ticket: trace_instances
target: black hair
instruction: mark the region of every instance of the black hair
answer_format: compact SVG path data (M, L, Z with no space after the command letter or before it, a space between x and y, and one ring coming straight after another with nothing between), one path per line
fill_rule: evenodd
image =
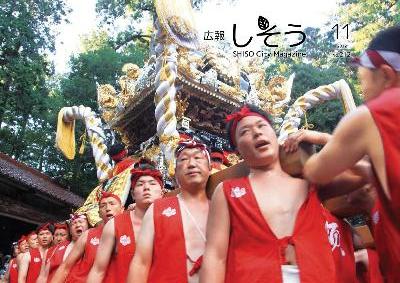
M223 155L223 149L222 149L219 147L213 147L210 149L211 153L214 152L222 153Z
M137 169L145 170L148 169L153 170L157 170L155 163L150 160L149 160L145 158L142 158L132 166L134 167L132 168Z
M241 108L247 106L251 112L257 113L263 117L272 125L271 121L272 121L271 115L267 113L267 112L256 106L251 104L245 104L240 108L235 111L240 111ZM231 149L235 150L236 148L236 146L234 142L231 137L231 132L234 120L230 120L226 125L227 138L229 142Z
M379 31L376 35L371 41L369 44L367 49L371 50L390 51L398 53L400 53L400 25L395 26Z
M111 156L115 155L119 153L125 149L125 146L123 144L119 143L115 144L114 144L109 148L108 149L107 153Z

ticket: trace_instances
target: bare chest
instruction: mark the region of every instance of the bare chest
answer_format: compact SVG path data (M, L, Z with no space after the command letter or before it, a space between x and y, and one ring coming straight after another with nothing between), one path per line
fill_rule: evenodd
M308 189L300 187L292 187L290 186L272 189L268 189L257 186L252 190L259 210L259 212L264 219L267 225L275 235L278 238L292 235L294 230L298 213L308 194Z

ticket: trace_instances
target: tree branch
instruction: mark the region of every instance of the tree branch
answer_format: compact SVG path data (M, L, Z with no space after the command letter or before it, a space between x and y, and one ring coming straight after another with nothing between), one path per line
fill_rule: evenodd
M140 33L136 34L131 34L128 36L124 38L124 40L119 41L114 44L114 50L118 50L119 49L123 46L127 44L132 41L136 40L140 40L142 42L146 42L146 39L151 39L151 35L141 34L143 33Z

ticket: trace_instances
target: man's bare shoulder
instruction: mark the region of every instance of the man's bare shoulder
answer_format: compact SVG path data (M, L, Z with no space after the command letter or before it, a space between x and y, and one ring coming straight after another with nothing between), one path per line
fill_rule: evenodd
M109 220L104 226L102 234L114 233L112 232L114 232L115 218L113 218Z
M367 106L363 105L361 105L356 109L345 115L338 125L337 129L340 128L344 128L348 129L349 128L356 132L357 129L361 129L365 127L366 126L366 122L370 121L372 122L373 121L372 116Z

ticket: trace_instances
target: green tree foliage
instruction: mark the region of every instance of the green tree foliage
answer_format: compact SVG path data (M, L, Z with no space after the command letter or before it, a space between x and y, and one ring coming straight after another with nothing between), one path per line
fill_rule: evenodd
M0 107L0 143L2 150L18 159L23 155L27 145L33 141L26 141L27 132L32 128L39 127L36 119L43 120L47 112L46 103L48 89L46 83L47 78L53 74L52 66L46 58L46 52L54 51L54 36L53 27L61 22L68 12L62 0L40 0L34 1L17 0L13 1L0 1Z
M148 47L138 42L130 44L121 51L116 51L113 47L113 43L111 38L106 35L103 31L91 35L83 40L83 52L70 58L70 72L58 80L59 82L59 87L56 92L61 99L63 104L60 108L66 106L83 105L89 107L96 112L98 108L97 103L97 96L96 83L113 85L116 90L119 91L118 79L122 74L122 66L127 63L134 63L140 66L144 66L144 62L148 57ZM53 176L70 187L74 191L80 194L85 195L89 192L97 185L96 170L91 148L87 141L84 155L77 155L73 161L64 161L65 167L52 171ZM84 134L84 126L82 121L77 123L76 132L78 138Z
M309 28L305 28L306 40L303 44L292 50L287 50L284 44L280 44L276 51L297 51L306 53L306 58L296 57L289 57L285 58L279 57L272 57L267 59L267 66L266 73L267 79L273 76L280 75L287 77L292 73L296 74L292 89L291 104L299 97L303 95L308 91L316 88L322 85L330 84L341 79L345 79L352 88L352 91L356 104L360 104L361 100L358 93L356 73L354 69L349 68L347 64L348 58L341 56L336 56L339 50L332 31L328 29L325 33L318 28ZM308 123L313 125L315 130L331 133L343 115L342 106L340 100L333 100L322 104L308 111L307 116ZM305 122L303 117L302 125Z
M355 51L359 52L365 49L373 36L380 30L393 25L400 24L400 1L396 0L367 0L363 1L355 0L345 0L342 4L339 13L342 25L349 24L351 28L351 38L354 44Z
M54 147L57 116L59 110L64 106L81 105L89 106L96 112L97 104L96 83L110 83L118 89L116 81L121 74L121 68L126 63L131 62L142 66L148 52L147 43L129 43L122 49L116 51L114 39L104 32L100 31L87 37L83 42L84 51L70 59L70 73L60 76L54 76L53 68L46 55L54 50L54 29L63 19L68 11L62 0L38 0L36 1L0 1L0 47L0 145L3 152L44 172L62 184L70 188L75 192L84 195L97 184L93 158L90 145L82 156L77 155L74 161L66 160ZM84 123L77 123L77 138L84 133Z
M56 77L46 55L54 50L54 35L53 28L63 20L68 12L63 0L18 0L10 1L0 0L0 145L2 151L42 171L79 194L84 195L97 184L94 162L89 144L87 144L85 153L72 161L66 160L54 147L56 122L58 112L63 106L86 105L97 111L96 82L100 84L109 83L119 90L117 80L125 63L134 63L142 67L148 56L151 33L151 28L142 30L138 27L141 20L152 20L155 13L153 1L123 0L97 0L96 9L102 20L103 27L83 40L83 52L70 57L70 71L66 74ZM340 25L350 24L350 38L353 42L352 51L357 52L364 49L370 39L379 29L400 22L399 1L389 0L382 1L372 0L345 0L340 4L341 9L336 17L324 29L306 28L307 39L305 43L295 49L282 51L304 51L307 55L306 59L294 58L268 58L266 73L267 79L275 75L289 76L293 72L297 72L292 92L292 101L309 90L344 78L351 86L357 104L361 103L358 84L355 71L349 68L346 63L347 58L334 56L338 46L331 28L340 19ZM317 130L331 132L343 114L339 101L330 101L308 112L308 122L314 125ZM84 133L84 124L77 122L76 137ZM193 1L194 7L200 7L204 0ZM121 20L126 22L123 28L116 29Z

